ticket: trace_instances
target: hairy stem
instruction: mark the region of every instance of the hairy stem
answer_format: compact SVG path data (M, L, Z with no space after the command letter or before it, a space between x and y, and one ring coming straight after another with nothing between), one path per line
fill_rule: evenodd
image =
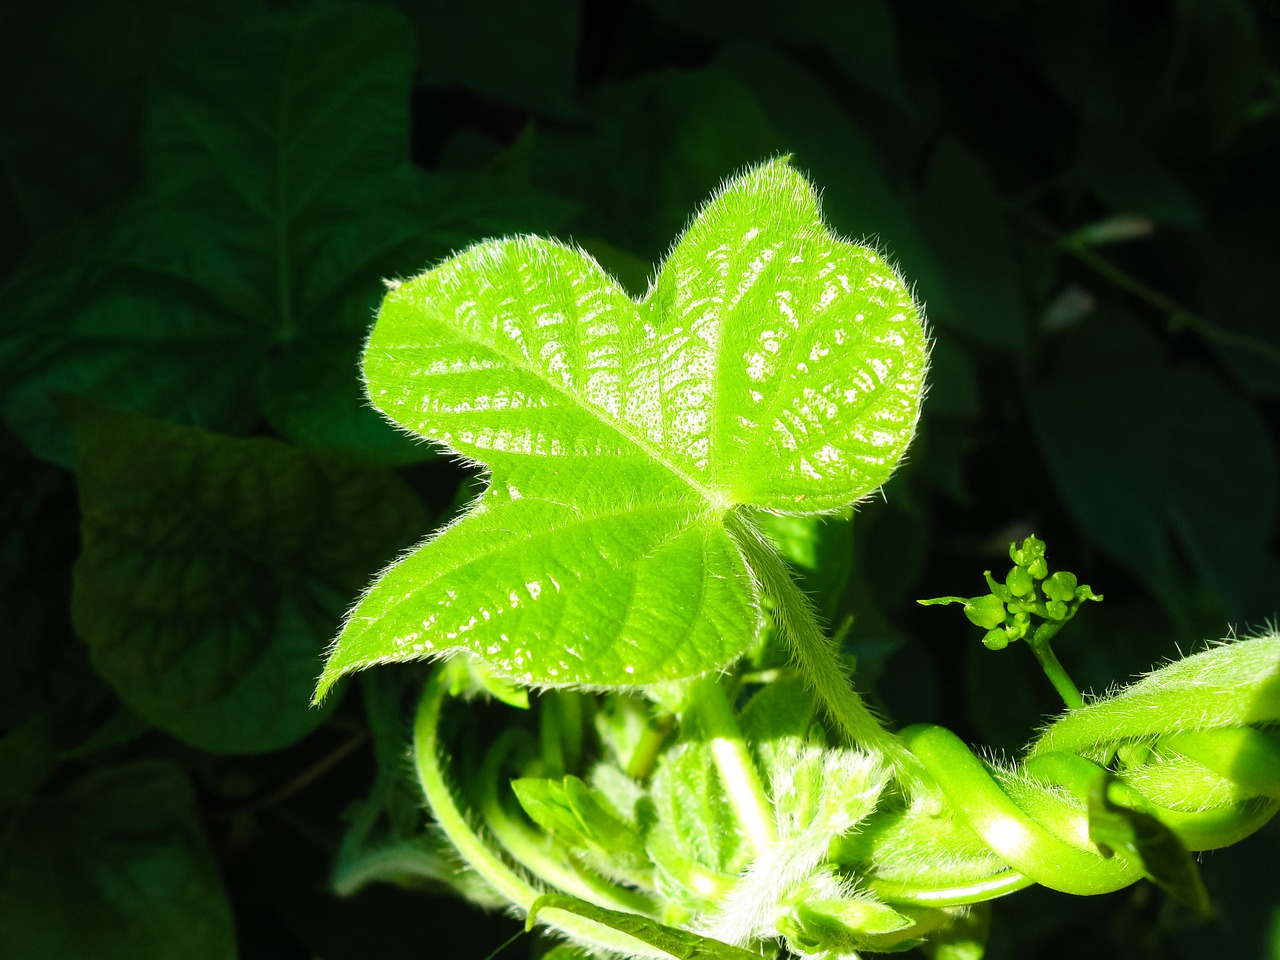
M506 899L526 913L543 892L523 877L477 835L458 806L445 778L438 747L437 732L448 683L447 669L438 669L429 679L419 706L414 733L414 760L420 783L436 821L469 866ZM583 918L560 912L553 926L577 941L620 954L670 960L669 956L625 935Z
M900 739L886 729L853 688L835 643L821 630L811 602L796 583L785 563L768 539L739 511L729 514L727 526L744 553L749 566L766 593L773 600L777 622L802 673L813 688L820 703L850 743L879 754L893 766L896 774L914 782L917 765Z

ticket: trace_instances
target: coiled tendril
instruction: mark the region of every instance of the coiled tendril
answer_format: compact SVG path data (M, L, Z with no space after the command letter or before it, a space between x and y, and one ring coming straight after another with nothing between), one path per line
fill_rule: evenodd
M474 664L452 662L433 676L419 710L415 745L419 777L437 821L472 869L516 908L600 953L742 960L742 947L780 938L792 953L807 957L851 957L861 950L899 950L945 927L954 936L982 937L980 918L966 909L1033 884L1076 895L1105 894L1147 877L1199 912L1209 902L1190 853L1231 845L1262 827L1280 805L1280 660L1280 633L1220 645L1166 665L1118 692L1086 703L1053 654L1049 641L1086 601L1102 599L1068 573L1049 574L1043 543L1033 537L1009 549L1014 566L1002 584L985 574L991 594L975 598L945 597L923 603L961 602L992 650L1024 639L1069 709L1041 732L1016 765L982 759L951 731L934 725L912 725L895 736L881 729L854 750L828 744L820 729L775 731L753 757L720 683L711 677L693 682L676 710L695 732L682 748L662 751L671 725L649 726L623 755L595 765L596 786L564 771L563 734L580 741L591 720L575 700L544 705L542 736L512 728L495 741L469 791L488 838L478 833L447 785L436 738L447 688L485 685ZM681 803L648 796L640 783L655 764L676 779L690 774L719 795L731 820L705 824L706 838L681 851L673 838L716 805L687 813ZM698 756L718 772L719 785L698 778ZM509 771L528 777L516 784L523 817L505 783ZM829 713L848 734L857 724L827 703ZM700 739L709 745L705 755L689 752ZM730 864L714 851L737 850Z

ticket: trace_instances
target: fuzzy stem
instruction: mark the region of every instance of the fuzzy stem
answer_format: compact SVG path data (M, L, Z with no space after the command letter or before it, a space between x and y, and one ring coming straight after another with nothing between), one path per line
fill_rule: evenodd
M764 535L740 512L732 512L727 519L728 528L743 552L749 566L765 592L774 602L776 619L797 664L828 714L850 743L879 754L892 765L897 775L915 783L917 764L898 737L886 729L853 688L834 642L822 632L811 602L796 583L784 561Z
M526 913L542 892L518 873L477 835L458 806L445 778L438 750L437 731L448 684L447 670L439 669L434 672L428 682L418 709L414 733L414 757L417 774L434 818L468 865L502 896ZM670 960L669 956L630 937L583 918L560 912L553 926L577 941L624 955L649 957Z

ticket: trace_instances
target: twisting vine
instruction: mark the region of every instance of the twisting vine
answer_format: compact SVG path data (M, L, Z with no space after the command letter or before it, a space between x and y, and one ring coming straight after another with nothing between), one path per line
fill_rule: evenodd
M1043 541L1010 545L1012 568L980 597L942 597L924 603L960 603L990 649L1026 644L1067 707L1015 764L984 760L944 727L915 726L893 733L853 689L853 672L791 569L817 548L819 518L845 510L886 482L915 434L928 364L928 337L909 286L878 251L838 238L823 220L815 188L782 157L732 177L695 217L637 301L580 249L530 236L485 241L390 289L363 356L370 400L394 422L488 469L487 491L458 519L384 572L354 607L323 668L317 698L347 673L376 664L442 658L424 692L415 726L415 769L436 824L486 889L480 892L599 955L694 958L844 958L931 941L980 955L987 901L1034 883L1072 894L1103 893L1147 877L1196 910L1208 903L1191 852L1239 841L1276 813L1280 791L1280 634L1226 644L1183 659L1108 697L1087 701L1055 656L1051 642L1096 595L1067 571L1050 572ZM446 702L482 696L502 701L501 732L478 763L447 764Z
M456 661L436 671L420 706L415 747L420 780L435 818L473 868L522 913L599 952L637 956L722 957L778 948L806 957L848 956L858 951L897 950L942 930L975 928L969 909L1033 884L1076 895L1101 894L1148 878L1196 911L1209 907L1191 852L1229 846L1261 827L1280 809L1280 740L1267 730L1280 722L1280 634L1222 644L1168 665L1122 690L1074 707L1042 731L1016 765L985 761L945 727L909 726L892 739L911 759L833 745L817 726L813 698L784 671L747 697L736 719L721 706L735 682L708 678L664 693L647 707L632 696L610 695L580 715L583 738L598 730L599 759L572 772L542 778L538 772L555 765L533 729L508 730L490 747L467 804L480 819L470 820L444 778L438 722L449 691L475 690L476 667ZM1016 570L1029 568L1046 590L1023 589L1017 574L988 583L1016 637L1044 644L1036 659L1062 668L1042 655L1050 637L1093 592L1043 568L1044 545L1033 538L1011 550ZM677 717L680 729L656 753L651 787L626 774L632 751ZM997 630L995 605L980 598L946 598L963 603L970 619L988 631ZM716 743L726 740L753 747L727 763L717 756ZM722 806L719 822L701 822L707 807ZM510 773L520 774L514 793L504 787ZM680 808L701 792L698 810Z

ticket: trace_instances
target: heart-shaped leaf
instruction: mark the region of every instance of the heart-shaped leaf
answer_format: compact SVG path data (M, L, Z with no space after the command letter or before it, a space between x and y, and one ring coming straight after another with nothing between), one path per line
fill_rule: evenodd
M83 548L75 567L71 608L75 626L87 644L95 669L142 718L200 749L230 753L266 752L298 741L325 719L323 713L304 706L320 650L340 619L343 601L387 553L408 542L413 526L426 523L426 514L414 494L390 471L358 467L339 457L300 450L269 438L230 438L81 403L69 404L81 442L79 485Z
M840 240L824 226L811 184L780 159L730 180L696 217L638 303L581 250L527 236L486 242L391 290L364 355L371 399L392 420L489 467L490 488L465 517L383 574L351 616L325 667L320 696L344 673L369 664L470 651L506 677L536 685L639 685L685 677L728 665L750 644L761 619L758 587L732 531L745 529L753 510L811 515L843 508L884 483L914 433L926 363L926 344L918 311L904 282L876 251Z

